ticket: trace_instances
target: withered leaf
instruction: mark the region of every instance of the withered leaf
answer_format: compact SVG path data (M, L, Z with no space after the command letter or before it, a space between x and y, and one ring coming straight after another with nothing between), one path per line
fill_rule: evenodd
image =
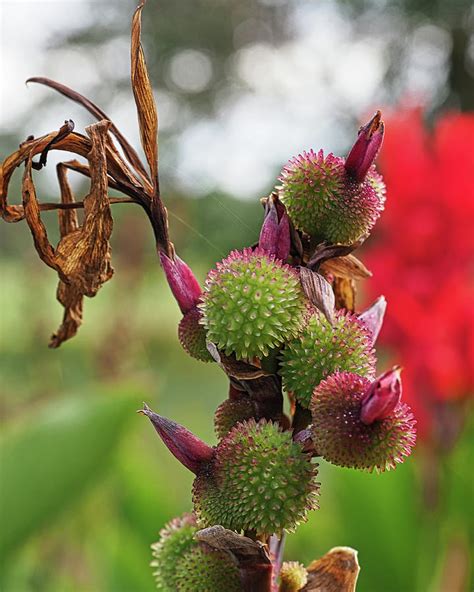
M131 83L137 109L141 141L150 169L152 182L156 194L158 191L158 144L157 140L158 126L158 120L156 107L144 55L143 49L141 45L141 15L145 2L142 2L137 8L133 16L131 32Z
M35 247L41 259L50 267L60 272L60 268L57 262L55 251L49 242L46 229L41 219L39 205L37 200L35 187L31 176L32 162L32 156L30 156L26 164L22 182L22 197L24 214L29 227L32 234Z
M57 291L57 298L64 308L63 322L56 333L52 335L49 345L52 348L57 348L65 341L75 335L82 322L83 296L72 283L67 284L60 279ZM58 210L60 236L62 238L69 234L78 230L79 224L76 210L73 209L69 210ZM61 204L72 204L75 202L73 194L67 179L67 165L70 163L59 163L57 166L57 174L60 188L61 200Z
M240 563L244 562L260 562L266 564L272 564L265 546L260 542L227 529L220 525L216 525L198 531L195 536L198 541L204 542L213 548L232 553Z
M81 105L91 113L98 121L103 120L111 121L110 132L115 136L125 155L130 163L141 176L148 180L148 175L138 155L134 149L104 111L87 98L70 88L60 83L45 77L32 77L26 80L27 84L31 82L41 84L49 87L55 90L64 96Z
M373 275L362 262L352 254L350 254L345 256L333 258L322 263L320 267L319 271L325 275L330 274L347 279L352 279L357 280L369 278Z
M68 136L74 129L75 125L72 120L66 120L63 126L61 126L57 133L55 137L50 140L41 153L39 162L32 162L33 169L38 170L46 166L48 153L52 146Z
M338 245L328 244L324 242L317 245L310 258L307 264L308 267L313 270L319 270L319 268L324 262L336 257L341 257L347 255L363 243L360 241L351 245Z
M331 286L327 280L321 275L304 267L300 267L300 279L304 292L312 304L325 315L330 324L333 324L334 319L335 297Z
M48 346L52 348L57 348L65 341L71 338L77 333L78 329L82 323L83 303L83 295L75 289L74 285L66 284L60 280L57 291L57 300L61 303L64 308L63 320L57 332L52 335Z
M345 309L352 312L355 310L356 288L354 280L345 278L335 277L333 284L335 299L335 303L336 309Z
M113 272L110 262L110 249L109 240L113 225L108 196L108 188L106 150L106 137L110 122L103 121L85 128L91 139L92 148L88 156L91 178L90 190L84 199L84 219L83 226L75 231L68 234L61 239L56 250L56 256L62 271L69 282L74 284L81 293L88 296L94 296L103 283L112 277Z
M357 551L349 547L335 547L319 559L310 564L308 568L308 583L303 587L301 592L355 592L357 580L360 569L357 556Z
M58 299L65 307L63 324L50 343L54 347L59 346L61 342L75 334L82 318L82 296L94 296L103 283L110 279L113 273L110 261L110 249L109 240L112 230L112 220L108 195L108 186L106 144L109 122L103 121L86 128L90 138L90 150L87 154L91 181L90 190L84 199L84 224L79 227L75 212L71 209L61 211L59 215L61 238L55 250L48 241L46 229L41 219L40 209L31 175L32 153L28 158L25 169L22 191L24 215L32 234L36 250L43 261L58 272L61 281L58 290ZM59 165L58 172L62 203L71 204L74 200L65 175L65 165Z
M207 344L207 348L214 360L224 371L229 377L241 380L250 380L265 376L268 376L268 372L259 367L242 360L237 360L233 354L228 356L218 350L214 343L211 342Z
M19 149L12 154L8 156L0 166L0 214L5 221L10 222L17 222L25 218L23 205L8 205L8 188L11 177L16 168L23 162L26 162L37 154L42 153L49 144L51 149L66 150L77 154L86 157L91 148L91 144L88 138L80 134L73 132L66 135L58 139L58 132L55 131L33 140L26 141L20 145ZM52 144L50 143L55 139L57 140Z
M272 588L272 564L266 546L260 542L226 529L220 525L217 525L198 531L195 536L198 541L205 543L211 547L228 553L234 558L240 569L240 575L243 592L271 592Z

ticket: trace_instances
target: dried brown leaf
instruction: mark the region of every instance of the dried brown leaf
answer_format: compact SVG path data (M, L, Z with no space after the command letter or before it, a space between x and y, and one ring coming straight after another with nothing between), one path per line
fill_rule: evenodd
M240 575L243 592L271 592L272 588L272 564L267 550L267 546L258 541L255 541L246 536L240 535L219 525L217 525L199 531L195 534L197 540L208 545L213 548L229 553L234 558L240 569Z
M57 348L65 341L71 338L77 333L78 329L82 323L83 296L72 284L66 284L60 280L57 291L57 300L64 306L64 313L62 322L57 332L53 334L50 340L49 347L53 348Z
M335 547L319 559L310 564L308 568L308 582L301 591L303 592L355 592L357 580L360 569L357 557L357 551L349 547Z
M355 310L356 288L354 280L339 277L335 277L333 284L333 286L335 297L335 305L336 309L345 309L352 312Z
M65 341L75 335L82 322L83 294L79 292L74 284L67 284L60 280L57 291L57 300L64 306L64 313L61 325L56 333L52 335L49 345L52 348L57 348ZM76 210L59 210L58 213L60 234L61 238L79 229L79 224ZM57 174L60 188L62 204L73 204L75 200L67 178L68 163L61 163L57 165Z
M149 180L148 174L145 169L138 155L134 149L104 111L88 99L79 93L60 83L45 77L31 77L26 82L27 84L31 82L38 83L49 87L55 90L64 96L81 105L91 113L98 121L103 120L111 121L110 132L115 136L125 155L128 161L145 180Z
M84 199L84 219L83 226L75 231L68 234L61 239L56 250L56 257L62 272L70 283L74 284L79 292L88 296L94 296L103 283L112 277L113 273L110 262L110 249L109 240L113 225L108 196L108 187L106 149L106 136L110 122L103 121L86 128L91 140L92 147L88 156L91 178L91 184L89 193Z
M208 343L208 349L214 360L224 371L228 376L240 380L250 380L265 376L268 376L268 372L259 367L244 361L236 359L234 355L230 355L228 356L218 350L214 343Z
M248 537L240 535L233 531L226 529L220 525L216 525L198 531L195 536L198 541L203 542L216 549L232 553L240 563L253 562L258 562L270 565L271 562L265 545Z
M335 257L341 257L347 255L360 246L361 242L358 242L351 245L334 245L323 242L318 244L312 254L307 264L310 269L317 271L324 262Z
M66 120L60 128L54 138L53 137L45 147L41 153L39 162L32 162L32 168L36 170L41 170L47 163L47 156L49 151L52 147L63 139L67 137L74 129L75 125L72 120Z
M8 205L8 189L10 180L13 173L20 164L31 159L36 155L42 153L49 144L51 149L60 150L65 150L86 157L91 148L90 141L85 136L72 132L58 140L58 131L55 131L33 140L29 140L21 144L18 150L8 156L0 166L0 214L5 221L10 222L17 222L24 219L24 214L23 205ZM55 143L51 144L53 139L57 139Z
M334 320L335 297L331 286L323 276L304 267L300 267L300 279L304 292L312 304L325 315L328 321L332 324Z
M49 242L46 229L41 219L41 212L31 174L33 153L42 146L51 144L43 139L30 151L26 164L22 187L23 207L24 215L32 234L36 250L43 261L58 272L60 279L57 296L65 308L63 322L59 330L53 337L50 343L51 347L58 347L62 342L75 334L82 320L82 297L86 295L92 297L106 281L112 277L113 272L110 262L110 247L109 240L112 230L112 219L108 194L107 155L107 136L110 123L105 120L86 128L90 138L90 149L87 154L89 165L87 172L91 180L90 191L83 200L84 214L83 226L79 226L77 215L74 209L60 209L59 214L60 240L55 250ZM57 169L61 195L61 206L74 205L74 198L66 177L66 168L75 166L76 162L59 164Z
M55 251L49 242L46 229L41 219L40 210L33 181L31 176L32 162L31 155L26 164L22 182L22 196L24 215L31 232L36 250L45 264L60 272L60 268L58 264Z
M155 194L158 194L158 144L157 140L158 126L158 120L156 107L141 42L141 15L145 2L142 2L137 8L132 19L131 40L131 83L137 109L141 141L142 146L146 156L150 171Z
M326 275L329 274L347 279L352 279L357 280L369 278L373 275L362 262L352 254L345 256L333 258L322 263L320 267L320 272Z

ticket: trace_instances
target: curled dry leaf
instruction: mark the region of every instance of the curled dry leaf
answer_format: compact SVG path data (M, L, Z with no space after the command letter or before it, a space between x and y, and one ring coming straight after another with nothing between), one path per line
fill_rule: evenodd
M234 378L240 380L250 380L269 375L268 372L259 367L242 360L237 360L234 355L227 355L217 349L216 345L209 341L207 348L215 362L219 365L230 378Z
M256 562L270 565L271 562L265 545L248 537L240 535L233 531L226 529L220 525L216 525L200 530L196 534L196 539L207 544L213 548L232 553L240 563Z
M105 120L112 121L105 112L96 105L90 100L79 93L60 83L45 77L32 77L26 80L27 84L32 82L44 85L50 87L71 100L81 105L91 113L98 121ZM140 173L142 179L148 180L148 175L136 152L116 126L111 122L110 128L110 132L114 135L122 149L127 159L136 171Z
M145 58L141 42L141 15L145 1L137 7L132 20L131 37L131 83L137 109L141 142L150 170L153 189L150 206L150 217L155 233L159 250L163 250L168 257L173 257L173 249L169 239L168 222L168 216L167 211L160 197L158 170L158 117L152 89L148 74Z
M351 245L339 245L329 244L325 242L319 243L314 250L309 259L307 265L311 269L317 271L324 262L336 257L342 257L347 255L356 249L362 243L360 241Z
M319 559L314 561L307 569L308 573L308 582L301 591L303 592L355 592L357 580L360 569L357 556L357 551L349 547L335 547Z
M55 250L50 244L45 227L41 219L40 210L31 174L32 164L32 154L28 157L23 178L22 192L23 202L23 213L32 234L36 250L43 261L58 272L60 279L57 295L59 300L65 308L63 323L58 332L53 336L50 346L56 347L75 334L82 319L82 297L86 295L92 298L106 281L112 277L113 272L110 262L110 249L109 240L112 230L112 219L108 197L107 161L106 156L106 137L110 123L103 121L88 127L87 131L90 137L90 150L88 154L90 176L91 180L90 190L83 202L84 212L84 221L82 227L78 225L77 216L73 210L60 211L60 240ZM61 200L63 204L73 204L74 199L66 178L64 165L58 165L58 175L61 191Z
M76 290L72 284L68 284L60 279L57 291L57 298L64 308L63 322L56 333L52 335L49 346L53 348L59 347L61 343L74 336L82 322L83 295ZM68 210L58 210L60 236L61 238L80 229L76 209L70 209ZM60 188L62 204L74 204L75 200L67 178L67 163L61 163L57 165L57 174Z
M15 169L22 163L32 159L35 155L43 153L45 149L66 150L77 154L86 157L91 148L90 141L85 136L72 132L62 136L58 139L59 132L55 131L36 139L28 140L22 143L17 151L7 157L0 167L0 214L5 221L10 222L17 222L24 219L24 214L23 205L8 205L8 186Z
M336 309L345 309L354 313L355 308L356 290L355 280L335 276L333 283L333 287L335 298L335 305Z
M195 536L198 541L206 543L211 547L228 553L234 558L240 569L242 588L244 592L271 592L272 588L272 564L268 553L267 546L246 536L240 535L219 525L217 525L198 531Z
M300 267L300 279L304 292L312 304L325 315L329 323L333 324L334 319L335 297L331 286L327 280L321 275L304 267Z
M0 215L6 222L17 222L26 219L32 233L36 249L41 259L58 272L60 279L57 296L65 308L63 323L51 342L51 346L55 347L76 333L82 319L82 297L95 295L100 286L111 277L109 238L112 228L110 204L132 202L142 206L151 222L159 250L170 256L174 251L168 235L168 214L160 198L158 175L157 113L140 39L141 31L141 13L144 3L140 3L133 17L131 46L132 60L132 86L137 107L141 139L150 170L148 174L137 153L103 111L91 101L79 93L55 81L40 77L30 78L28 82L43 84L81 105L100 121L88 129L89 137L73 132L74 123L69 120L58 130L35 139L32 135L0 165ZM87 159L87 164L72 160L62 164L58 171L61 193L61 202L39 203L32 178L32 169L41 170L46 164L49 150L67 151ZM83 201L76 201L70 192L65 175L66 168L91 178L91 190ZM55 250L49 242L40 212L59 209L60 235L61 239ZM8 188L13 172L25 162L21 204L8 204ZM73 210L85 208L84 225L79 227ZM124 193L127 198L110 198L107 194L109 187ZM114 143L114 137L122 149L121 154ZM32 160L39 153L39 161Z
M141 44L141 13L145 4L143 1L137 8L133 16L131 32L131 83L137 109L141 142L150 169L152 181L156 192L157 191L158 173L158 145L157 141L158 125L158 120L156 108L143 50Z
M372 274L362 262L352 254L350 254L345 256L333 258L322 263L319 269L322 274L326 275L330 274L334 276L341 277L347 279L359 280L368 278L372 276Z

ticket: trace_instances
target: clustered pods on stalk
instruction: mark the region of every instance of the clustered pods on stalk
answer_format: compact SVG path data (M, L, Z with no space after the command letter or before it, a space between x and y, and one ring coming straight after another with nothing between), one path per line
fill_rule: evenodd
M77 93L51 80L35 78L86 107L100 122L88 128L88 137L75 133L70 121L57 132L26 142L3 162L0 183L1 216L10 223L26 219L41 259L60 274L59 299L65 307L64 322L51 344L56 347L76 333L82 319L82 296L93 296L112 273L108 240L112 230L111 205L123 201L139 204L146 212L155 234L159 259L170 288L183 315L178 328L179 339L186 353L201 361L216 363L229 377L229 389L214 416L217 446L206 444L182 426L153 412L146 404L142 410L172 454L195 475L192 494L193 512L173 520L162 530L153 549L156 585L164 591L317 590L340 570L353 589L359 566L351 550L337 547L307 569L297 562L282 563L284 536L306 520L308 512L318 508L318 458L343 467L382 472L393 468L410 454L415 442L415 421L409 408L401 401L402 387L399 366L377 376L374 344L382 325L387 302L381 296L369 309L357 313L355 303L356 281L371 274L352 253L365 239L384 208L385 184L373 165L383 139L384 129L380 111L363 127L346 159L310 150L288 161L269 197L263 199L264 213L258 244L230 253L209 272L202 289L189 266L178 257L168 235L167 212L160 195L157 158L157 115L140 40L141 3L132 21L132 85L138 112L142 144L150 171L103 111ZM87 164L72 160L58 166L62 202L54 204L41 203L36 196L31 172L45 166L49 149L69 150L86 158ZM91 178L91 190L82 202L74 200L65 172L73 170ZM21 205L8 205L7 188L14 168L25 163ZM41 212L58 208L61 238L56 248L49 244ZM108 197L108 188L115 188L127 196L124 200ZM84 223L80 227L75 213L78 206L85 209ZM284 413L284 396L290 400L289 413ZM113 136L120 143L122 154L115 147Z

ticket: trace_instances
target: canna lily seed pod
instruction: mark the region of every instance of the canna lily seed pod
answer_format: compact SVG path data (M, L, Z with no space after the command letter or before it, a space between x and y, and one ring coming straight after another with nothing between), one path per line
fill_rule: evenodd
M296 271L259 247L254 250L247 248L242 251L233 251L209 273L205 283L203 299L199 307L203 315L202 321L207 331L207 338L228 355L234 353L238 359L244 359L267 356L272 349L281 346L284 342L298 334L304 323L307 303Z
M315 448L324 459L336 465L364 470L381 472L395 468L396 463L402 463L411 452L416 440L415 420L409 407L398 399L394 406L387 407L384 395L375 394L376 399L381 400L379 417L374 411L374 404L370 405L371 422L364 416L363 405L374 396L374 391L384 390L391 391L398 390L396 386L388 387L387 372L374 382L352 373L343 372L331 375L315 389L310 406L312 417L312 434ZM397 369L392 372L392 380L399 383L399 373ZM387 395L392 402L392 395Z
M326 157L321 149L318 153L311 150L291 159L281 172L279 179L281 184L277 189L280 200L286 206L288 213L296 228L311 236L318 242L351 244L368 234L383 210L385 199L385 186L381 176L377 173L373 164L383 139L383 126L379 111L370 122L360 130L358 138L347 160L329 153Z
M303 407L308 408L314 388L325 378L331 374L342 371L353 372L368 378L375 378L375 355L372 345L372 336L362 321L350 313L340 310L335 313L333 326L320 311L315 309L303 331L294 339L288 342L282 353L282 358L280 371L285 389L294 394L297 400Z

